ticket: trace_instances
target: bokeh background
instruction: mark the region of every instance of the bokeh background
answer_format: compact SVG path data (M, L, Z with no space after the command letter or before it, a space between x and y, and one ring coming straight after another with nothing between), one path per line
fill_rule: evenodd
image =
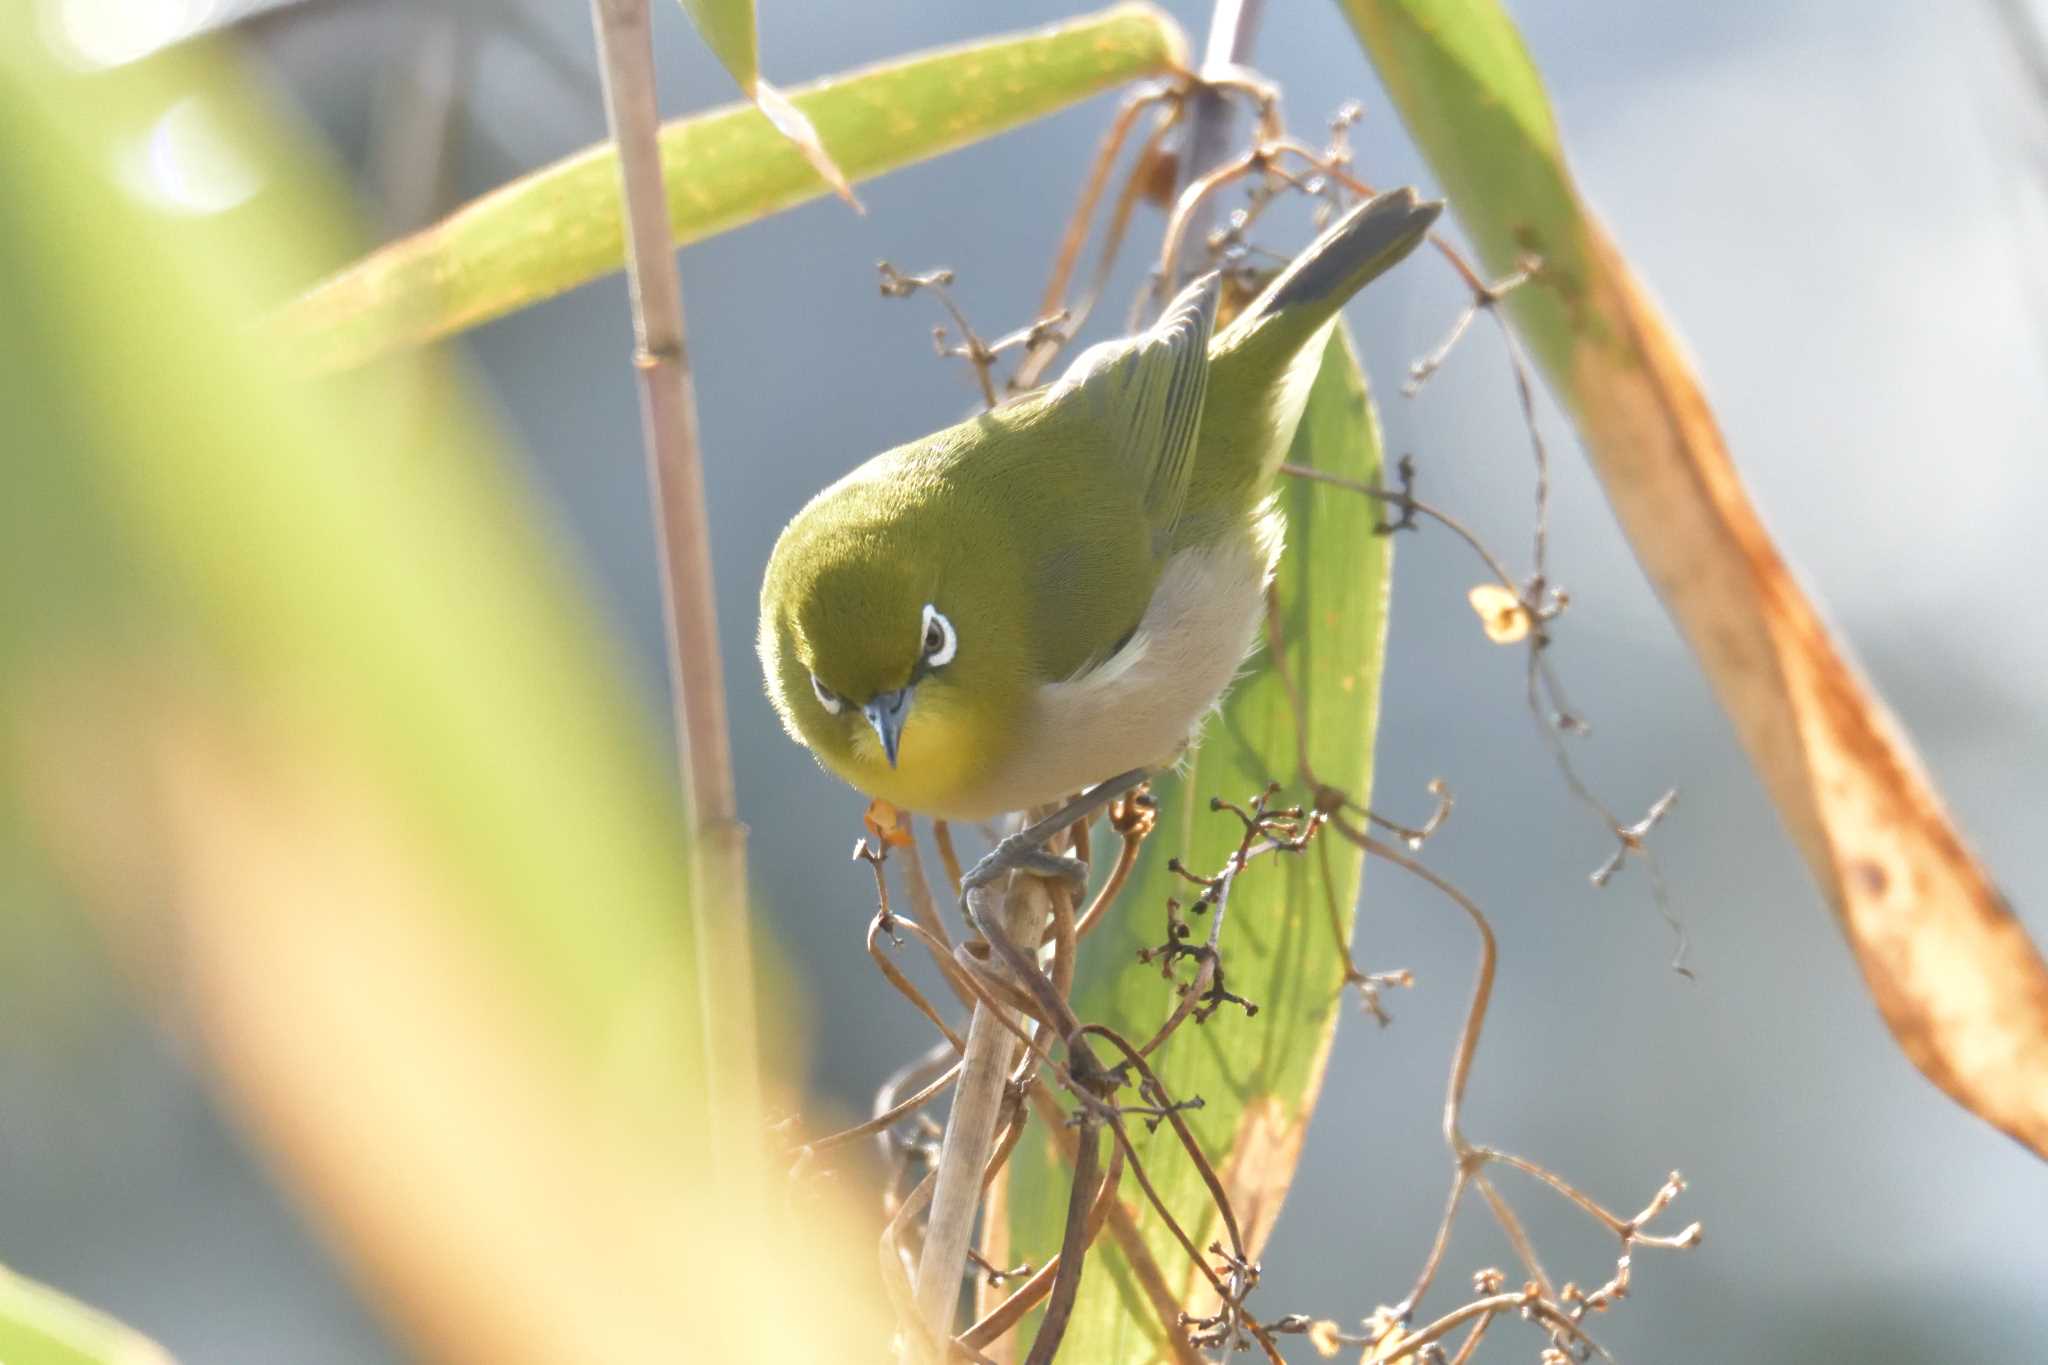
M1596 892L1585 876L1609 851L1604 830L1566 794L1520 701L1520 654L1487 644L1463 600L1475 566L1447 535L1401 540L1375 804L1418 817L1438 776L1459 801L1427 857L1493 912L1503 971L1466 1113L1469 1134L1546 1162L1614 1205L1634 1207L1676 1166L1692 1184L1677 1213L1707 1223L1702 1250L1638 1256L1634 1297L1602 1336L1624 1361L1902 1361L2048 1359L2048 1174L2012 1143L1950 1106L1893 1049L1825 912L1682 646L1641 580L1563 423L1544 407L1557 470L1552 566L1574 599L1554 658L1593 734L1575 752L1594 789L1626 813L1677 786L1681 804L1654 838L1698 979L1682 978L1639 865ZM1956 813L2038 939L2048 936L2041 844L2048 779L2048 636L2038 614L2039 526L2048 495L2048 84L2019 41L2027 2L1647 5L1629 0L1514 5L1558 106L1579 178L1694 350L1738 460L1771 524L1914 736ZM974 403L966 374L929 353L930 309L877 297L873 262L956 268L962 302L991 333L1026 319L1109 104L1105 100L864 188L865 218L823 202L687 250L681 259L708 461L728 684L762 915L805 999L810 1077L825 1101L853 1109L927 1034L860 961L867 873L843 859L861 807L782 736L755 680L754 590L774 534L809 493L866 454L954 419ZM362 1362L406 1358L205 1093L184 1041L152 1024L86 941L45 937L23 944L0 1003L0 1261L108 1307L192 1362ZM311 1L244 23L250 57L329 139L374 231L396 230L603 135L583 8ZM1436 1131L1442 1083L1475 957L1467 926L1421 888L1372 866L1358 927L1361 963L1416 971L1387 1028L1347 1014L1295 1191L1266 1258L1265 1305L1353 1320L1403 1293L1433 1230L1449 1168ZM658 607L621 283L609 280L485 329L461 343L476 378L637 660L652 713L662 686ZM1407 362L1433 345L1462 301L1451 273L1420 257L1352 309L1394 452L1414 453L1425 489L1521 564L1530 524L1531 461L1498 339L1479 328L1418 398L1397 393ZM1273 0L1256 54L1308 136L1347 98L1364 103L1358 161L1376 183L1429 182L1334 5ZM784 83L1076 11L1059 5L766 4L762 50ZM731 89L673 6L656 8L667 111L722 103ZM1555 1275L1593 1284L1610 1272L1612 1247L1532 1189L1517 1198ZM1445 1285L1510 1254L1476 1217L1453 1244ZM37 0L54 31L86 32L121 5ZM1169 5L1199 38L1204 6Z

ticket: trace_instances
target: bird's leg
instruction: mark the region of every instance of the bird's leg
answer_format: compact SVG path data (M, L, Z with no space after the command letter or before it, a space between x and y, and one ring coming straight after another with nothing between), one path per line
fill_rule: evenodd
M1134 769L1099 783L1050 815L1003 839L967 871L962 880L962 894L993 882L1009 872L1020 871L1037 876L1068 881L1079 892L1086 890L1088 867L1081 859L1050 853L1044 846L1053 836L1082 818L1087 818L1147 780L1148 770Z
M1007 838L968 872L962 885L969 890L994 882L1009 872L1015 871L1050 880L1065 882L1077 894L1085 891L1089 873L1088 863L1078 857L1058 854L1023 843L1012 849Z

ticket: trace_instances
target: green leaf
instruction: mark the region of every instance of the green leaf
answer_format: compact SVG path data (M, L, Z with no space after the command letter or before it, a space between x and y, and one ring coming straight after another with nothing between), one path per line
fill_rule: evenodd
M757 21L753 0L681 0L681 4L702 39L744 92L750 93L760 76Z
M1510 298L1510 312L1547 367L1568 367L1575 332L1584 327L1598 334L1607 324L1585 313L1590 271L1588 225L1563 156L1560 134L1541 81L1518 32L1495 0L1339 0L1488 271L1505 276L1532 254L1543 262L1540 285L1517 290Z
M827 153L816 130L804 114L762 76L759 65L758 30L753 0L680 0L703 39L751 101L783 136L798 148L821 178L857 212L862 208L844 174Z
M0 1267L0 1360L9 1365L170 1365L170 1357L155 1343L114 1320L50 1288Z
M1207 1106L1185 1116L1225 1184L1254 1257L1278 1215L1319 1090L1343 995L1346 953L1362 869L1361 853L1348 843L1326 837L1298 855L1276 854L1255 861L1233 887L1221 947L1229 988L1259 1005L1253 1017L1228 1004L1202 1025L1189 1020L1151 1060L1177 1100L1200 1096ZM1166 938L1165 900L1189 901L1193 889L1164 866L1173 855L1204 876L1221 869L1243 833L1235 816L1209 810L1212 796L1245 803L1272 781L1283 784L1282 802L1309 801L1298 770L1297 723L1283 680L1265 653L1233 689L1185 771L1154 783L1160 818L1135 879L1083 955L1074 1004L1081 1019L1109 1023L1138 1045L1151 1036L1177 1003L1174 985L1135 955ZM1317 777L1362 801L1368 799L1385 638L1392 540L1374 532L1379 508L1354 492L1302 480L1285 480L1279 494L1289 525L1277 590L1289 674L1302 689L1307 754ZM1376 481L1382 462L1378 420L1347 335L1340 327L1331 340L1288 459L1354 480ZM1150 1360L1163 1339L1157 1315L1106 1232L1093 1250L1062 1356L1089 1361ZM1035 1126L1019 1145L1009 1165L1010 1260L1040 1263L1059 1247L1069 1177L1048 1132ZM1150 1135L1137 1121L1130 1126L1151 1178L1197 1246L1205 1247L1223 1233L1200 1176L1166 1125ZM1208 1289L1128 1175L1120 1198L1137 1207L1145 1242L1181 1305L1206 1313Z
M1502 276L1532 253L1542 268L1508 299L1509 314L1573 419L1623 530L1670 614L1691 643L1775 805L1844 928L1874 999L1904 1052L1951 1098L2048 1157L2048 966L1945 808L1907 737L1833 637L1825 615L1788 567L1748 496L1686 350L1603 226L1578 197L1543 84L1512 22L1496 0L1340 0L1487 270Z
M283 320L317 367L347 367L399 348L439 339L530 305L621 268L623 249L615 154L605 143L505 185L423 231L386 246L314 287L286 310ZM1123 5L1058 26L908 57L799 88L790 100L831 144L839 165L855 180L867 179L995 135L1129 81L1178 67L1185 39L1169 19L1148 5ZM759 109L733 106L669 122L662 130L663 166L676 242L685 245L820 196L828 184Z

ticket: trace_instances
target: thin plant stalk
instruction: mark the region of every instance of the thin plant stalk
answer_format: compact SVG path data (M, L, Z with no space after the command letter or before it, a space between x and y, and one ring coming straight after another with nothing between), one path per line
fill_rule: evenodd
M1195 91L1187 151L1182 164L1181 187L1183 191L1228 159L1233 107L1227 95L1211 88ZM1204 52L1204 71L1215 72L1248 63L1264 0L1215 0ZM1160 295L1163 300L1176 294L1180 280L1200 269L1214 215L1213 199L1206 197L1194 205L1175 260L1168 265L1174 278L1163 283Z
M618 147L629 287L649 483L661 572L664 621L680 772L691 837L693 876L692 912L699 938L699 1000L705 1016L707 1104L713 1113L749 1116L760 1114L756 1002L747 909L745 828L738 820L719 648L698 422L684 329L679 274L670 229L658 139L659 117L647 0L591 0L608 128ZM721 1169L736 1166L738 1153L718 1154Z
M914 1293L919 1329L950 1340L977 1209L986 1187L997 1120L1011 1084L1012 1040L1021 1040L1047 1060L1033 1038L1031 1010L1073 1049L1078 1022L1017 943L1039 944L1052 907L1049 886L1035 876L1015 871L1004 880L999 902L993 883L974 886L964 894L967 922L988 940L992 963L1006 968L1019 1009L1003 1006L1005 977L992 975L974 989L977 999L934 1178L935 1186ZM1141 785L1147 774L1134 769L1101 782L1065 807L1039 810L1013 838L1063 853L1070 846L1074 825Z
M972 1015L954 1101L942 1141L931 1208L916 1280L916 1307L921 1321L941 1340L950 1338L978 1204L983 1190L983 1173L990 1153L1015 1051L1011 1029L1029 1022L1020 1018L1011 1023L985 1004L977 1003ZM1020 874L1011 876L999 894L996 887L978 887L968 893L971 899L1002 897L1000 917L992 916L1012 941L1035 941L1048 909L1048 893L1038 880Z

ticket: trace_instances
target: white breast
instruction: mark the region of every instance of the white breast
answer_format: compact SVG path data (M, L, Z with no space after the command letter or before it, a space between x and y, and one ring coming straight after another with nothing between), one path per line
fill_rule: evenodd
M1001 809L1020 809L1059 800L1101 780L1133 769L1169 767L1189 744L1258 641L1266 595L1280 548L1281 519L1272 514L1259 520L1256 534L1233 536L1215 546L1184 550L1169 560L1136 631L1114 656L1070 678L1040 687L1023 744L986 787Z

